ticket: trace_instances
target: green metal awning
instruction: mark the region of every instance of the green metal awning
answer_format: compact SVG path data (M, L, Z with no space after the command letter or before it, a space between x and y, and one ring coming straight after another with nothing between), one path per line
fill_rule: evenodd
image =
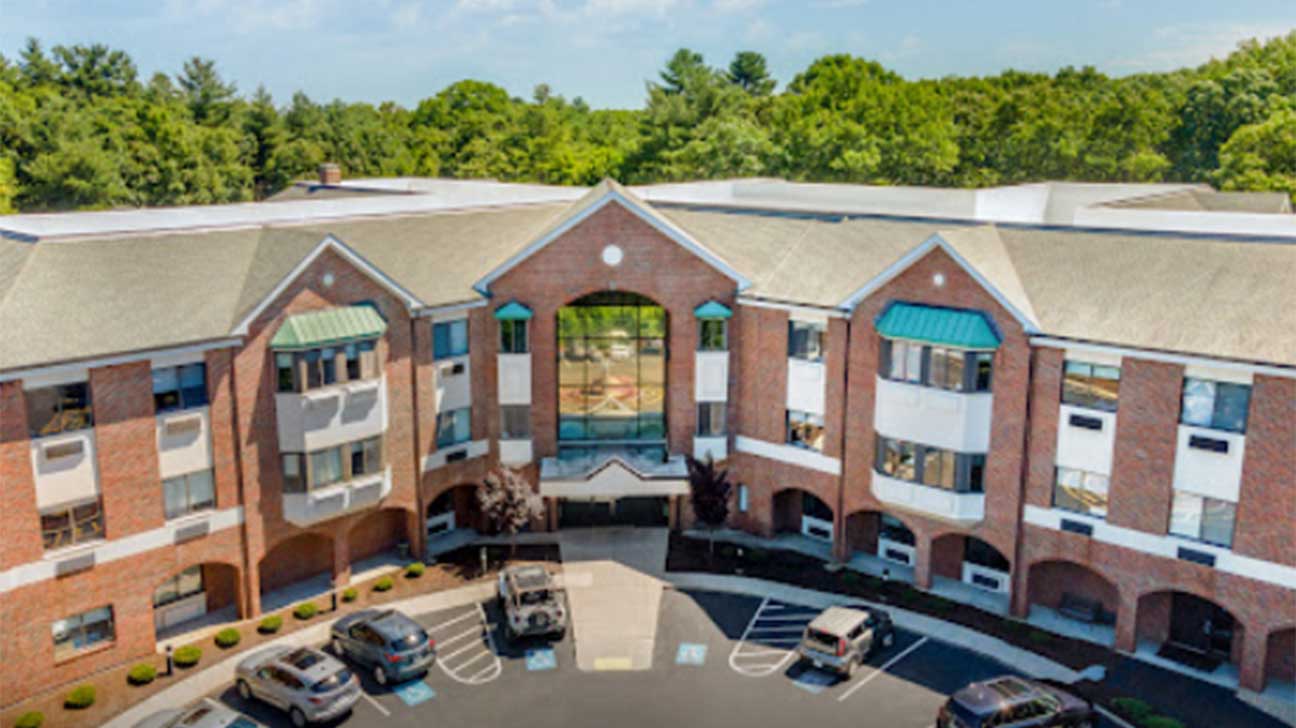
M532 310L526 306L516 301L511 301L497 309L494 313L496 319L502 321L523 321L530 320L533 315Z
M270 343L272 349L284 351L308 349L380 337L386 330L387 324L375 308L366 304L328 309L290 316L283 322Z
M877 329L883 337L910 340L967 349L986 350L997 349L1001 341L1000 337L985 315L975 311L894 302L876 321Z
M711 300L695 308L694 313L696 318L705 319L727 319L732 317L732 312L730 308L716 301Z

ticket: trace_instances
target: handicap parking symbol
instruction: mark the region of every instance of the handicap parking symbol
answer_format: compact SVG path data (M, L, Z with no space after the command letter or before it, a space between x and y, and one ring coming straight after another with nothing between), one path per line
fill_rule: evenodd
M833 684L837 681L836 677L826 672L816 669L805 669L794 680L795 684L802 689L813 694L817 694L821 693L829 686Z
M549 648L539 648L526 650L526 667L528 671L536 671L551 670L557 667L556 657L553 649Z
M706 656L707 648L706 644L690 643L680 643L675 661L677 665L695 665L700 666L704 664Z
M435 690L421 680L415 680L394 687L393 690L407 706L414 706L435 698L436 694Z

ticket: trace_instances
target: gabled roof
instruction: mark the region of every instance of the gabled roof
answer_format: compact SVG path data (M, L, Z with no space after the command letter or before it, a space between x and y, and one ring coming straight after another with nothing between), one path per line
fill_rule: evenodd
M390 292L395 297L403 302L410 312L425 305L417 297L332 234L326 236L303 258L248 312L243 316L230 333L234 335L246 335L251 324L273 301L317 259L327 250L331 250L345 259L373 281Z
M484 295L489 295L489 288L493 282L562 235L610 203L619 204L664 235L679 244L734 281L740 291L751 285L747 278L667 217L662 215L650 205L613 180L604 179L545 228L517 253L482 277L473 287Z

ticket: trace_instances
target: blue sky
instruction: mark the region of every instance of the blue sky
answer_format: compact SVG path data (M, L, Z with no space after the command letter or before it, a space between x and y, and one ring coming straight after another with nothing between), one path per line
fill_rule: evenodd
M909 77L988 74L1007 68L1052 71L1062 66L1091 64L1114 75L1192 65L1226 54L1244 37L1278 35L1296 27L1296 0L800 0L238 0L112 0L108 1L0 0L0 53L13 58L29 35L48 44L103 42L131 52L145 79L157 70L174 73L191 54L214 58L224 75L249 92L262 82L282 104L298 88L318 100L393 100L409 106L463 77L493 81L526 98L538 82L569 98L579 95L596 107L640 107L645 85L674 50L684 45L702 52L710 63L724 66L738 49L764 52L782 85L815 58L828 53L849 53L875 59Z

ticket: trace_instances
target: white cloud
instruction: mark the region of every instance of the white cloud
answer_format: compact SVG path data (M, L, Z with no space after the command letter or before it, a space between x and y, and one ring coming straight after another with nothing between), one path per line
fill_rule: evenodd
M1164 26L1155 30L1148 36L1149 46L1139 53L1113 60L1112 67L1124 71L1161 71L1202 64L1213 58L1223 58L1235 50L1240 42L1253 38L1262 40L1291 33L1290 23L1268 24L1188 24Z
M869 0L816 0L812 4L816 7L830 9L839 9L860 7L868 4Z
M749 43L763 43L768 41L775 36L775 26L771 23L763 18L754 18L747 26L744 32L744 38Z
M421 18L421 14L422 9L419 3L411 1L400 4L391 12L391 21L393 26L398 29L408 29L418 24Z
M319 0L167 0L164 13L173 20L188 21L222 15L238 33L245 33L266 30L295 30L315 27L327 12L326 2Z
M751 11L757 9L765 4L765 0L713 0L712 7L715 11L722 13L741 13Z
M654 15L661 16L681 5L681 0L587 0L584 10L587 15Z

